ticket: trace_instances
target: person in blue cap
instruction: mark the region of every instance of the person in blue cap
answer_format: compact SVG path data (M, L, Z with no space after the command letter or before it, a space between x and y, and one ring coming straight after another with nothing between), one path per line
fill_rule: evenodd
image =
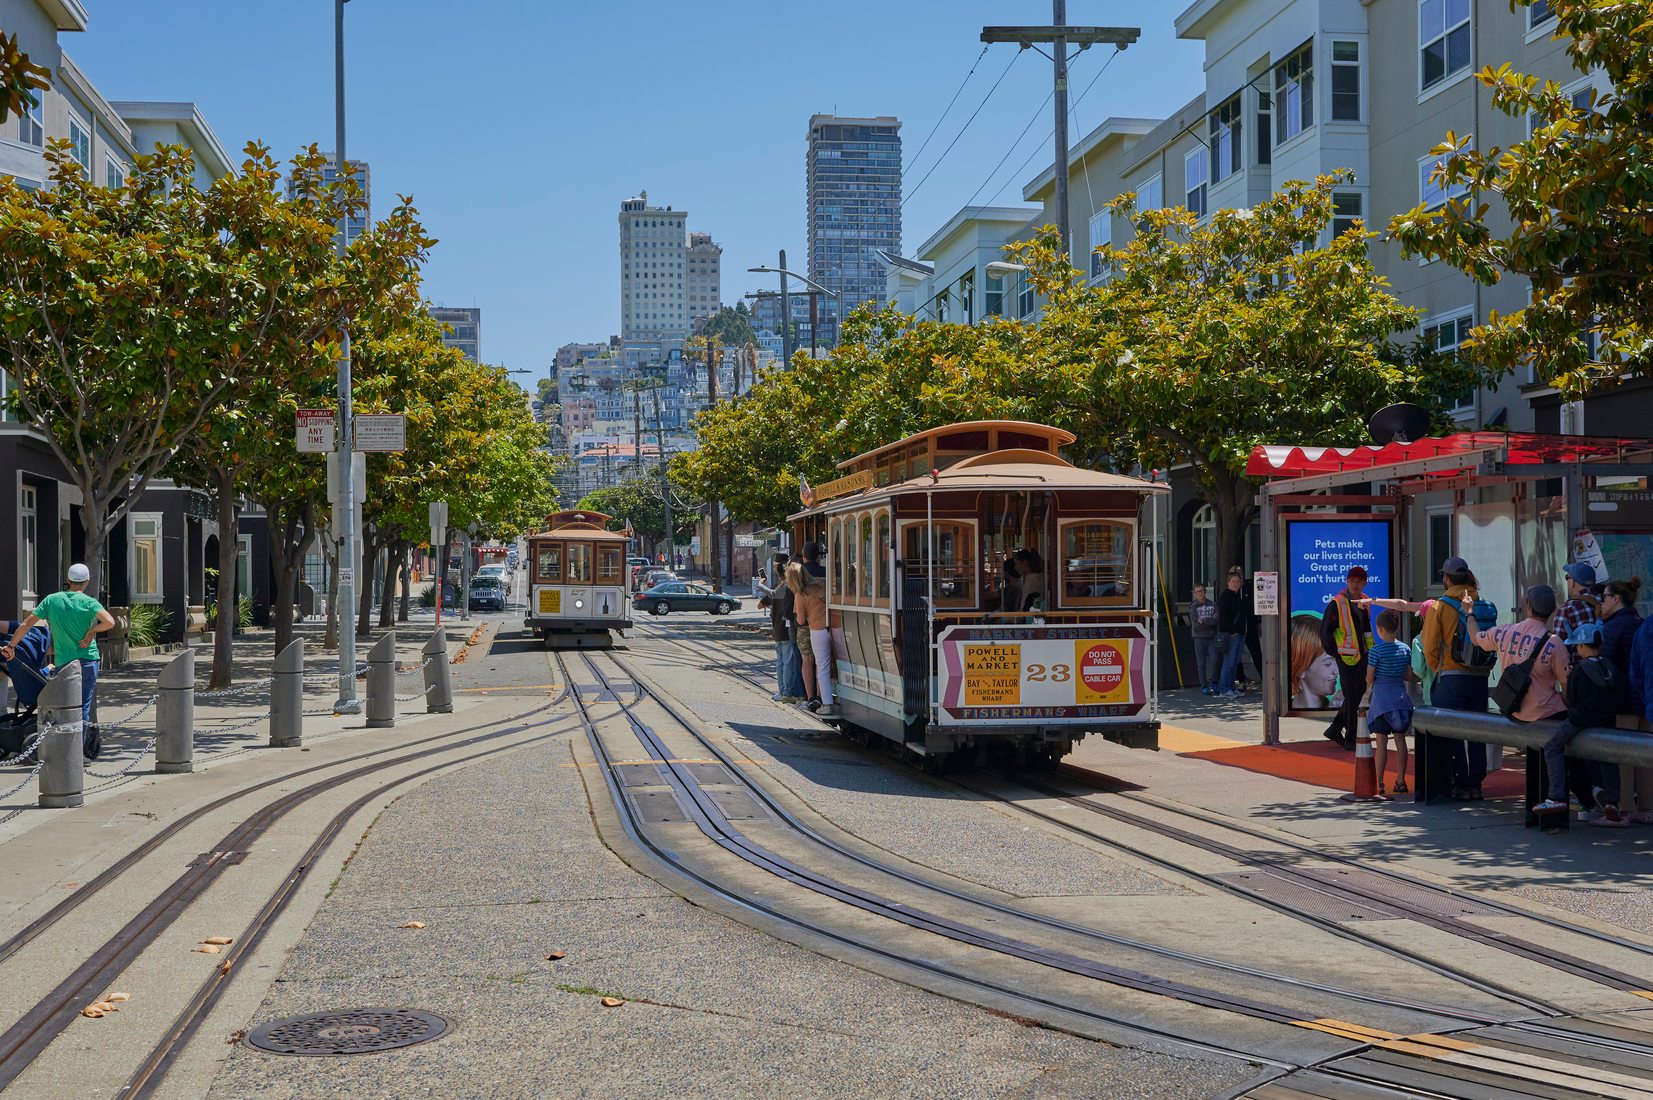
M1615 664L1601 656L1602 628L1598 622L1589 622L1575 628L1565 639L1565 644L1577 653L1577 660L1561 674L1563 695L1568 710L1558 730L1547 741L1543 750L1547 798L1530 809L1536 814L1564 813L1568 810L1567 796L1566 747L1579 731L1592 727L1613 726L1622 695L1622 687ZM1599 814L1589 824L1613 827L1628 825L1614 801L1602 800Z

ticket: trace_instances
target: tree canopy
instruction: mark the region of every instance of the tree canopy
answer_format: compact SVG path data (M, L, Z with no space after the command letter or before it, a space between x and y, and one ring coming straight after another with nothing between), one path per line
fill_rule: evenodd
M662 487L658 475L644 475L589 493L578 502L578 507L595 511L614 517L616 527L623 528L625 521L630 522L637 537L647 542L663 542L666 534L665 508L662 497ZM673 542L687 542L695 529L703 504L677 486L668 484L671 493Z
M722 306L703 324L700 334L713 337L724 346L741 347L756 343L756 333L752 325L750 313L744 302L738 302L735 307Z
M1509 315L1492 315L1471 333L1466 349L1504 373L1531 363L1538 377L1571 397L1627 373L1653 372L1653 299L1645 292L1653 279L1653 171L1648 170L1649 119L1653 119L1653 22L1646 4L1574 0L1549 0L1556 31L1579 74L1600 74L1611 90L1588 90L1575 102L1557 83L1518 73L1509 64L1481 69L1476 78L1492 91L1492 107L1529 125L1531 136L1506 148L1477 146L1474 135L1449 132L1433 153L1443 159L1433 178L1446 193L1465 192L1435 208L1420 207L1394 217L1388 229L1408 254L1443 260L1488 286L1511 274L1531 280L1528 306ZM1511 0L1512 9L1529 6L1532 0ZM1494 215L1489 196L1504 208Z

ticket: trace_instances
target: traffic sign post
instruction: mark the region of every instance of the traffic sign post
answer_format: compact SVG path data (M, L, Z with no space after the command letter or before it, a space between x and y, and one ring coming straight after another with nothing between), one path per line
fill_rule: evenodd
M402 414L357 414L353 421L354 449L363 452L400 452L406 450L406 417Z
M336 412L331 409L299 409L296 415L296 448L299 453L333 453L336 449Z
M436 624L440 629L442 609L445 594L446 572L447 566L445 548L448 520L448 506L446 501L439 501L429 504L429 518L433 555L438 561L435 598Z

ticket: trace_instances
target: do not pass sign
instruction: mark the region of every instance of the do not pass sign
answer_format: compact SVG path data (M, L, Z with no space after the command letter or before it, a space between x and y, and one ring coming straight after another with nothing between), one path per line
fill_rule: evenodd
M1129 670L1126 643L1098 642L1090 644L1084 649L1079 661L1079 677L1082 693L1101 699L1110 698L1118 694L1126 682Z

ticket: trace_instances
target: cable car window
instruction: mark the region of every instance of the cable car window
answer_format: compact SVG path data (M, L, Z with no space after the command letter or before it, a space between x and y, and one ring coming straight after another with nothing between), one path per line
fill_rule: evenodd
M869 515L863 515L860 520L861 568L859 595L869 599L873 597L875 565L879 557L876 551L873 539L873 518Z
M598 579L600 583L616 584L620 583L623 565L622 550L617 547L600 547L598 557Z
M1001 430L998 434L998 443L999 449L1024 449L1045 452L1051 451L1050 442L1046 437L1013 431Z
M844 566L842 551L842 520L834 520L831 525L831 544L829 554L832 564L833 594L844 592L843 584L844 578L843 572Z
M563 544L559 543L542 543L538 545L535 577L536 581L544 583L561 583L562 577Z
M966 522L937 521L935 525L935 551L934 590L937 600L953 606L974 606L976 578L975 541L975 524ZM907 577L927 586L930 572L929 543L924 522L916 522L903 526L903 558Z
M984 452L989 449L989 433L985 430L946 433L937 438L937 449L943 451Z
M1069 605L1109 603L1122 604L1132 601L1132 525L1118 521L1082 521L1063 524L1061 528L1062 601Z
M566 578L568 583L589 583L592 578L592 547L589 543L572 542L567 545L567 561Z
M844 531L844 586L834 594L841 600L851 603L854 599L858 589L858 571L857 567L858 549L855 517L851 516L841 521Z
M876 545L878 549L878 558L877 569L878 587L877 594L880 599L888 599L890 595L889 553L891 534L891 519L889 513L883 512L877 518L877 532Z

